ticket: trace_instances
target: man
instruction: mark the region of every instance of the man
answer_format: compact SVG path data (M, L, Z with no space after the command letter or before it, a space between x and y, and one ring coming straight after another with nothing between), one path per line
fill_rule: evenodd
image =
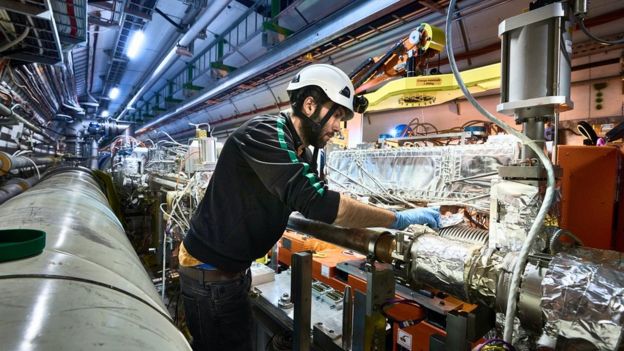
M302 69L292 80L287 88L292 106L292 115L264 116L255 117L236 130L226 141L205 195L191 221L191 227L180 249L180 277L187 324L193 337L193 349L198 350L251 350L250 326L252 317L247 296L250 286L250 274L248 269L252 261L268 252L282 235L292 211L298 211L308 218L347 227L385 227L401 229L415 223L439 227L439 212L432 209L417 209L394 212L367 205L328 189L310 165L313 161L307 146L322 148L339 129L341 122L352 118L354 111L354 90L351 81L344 72L330 65L316 64Z

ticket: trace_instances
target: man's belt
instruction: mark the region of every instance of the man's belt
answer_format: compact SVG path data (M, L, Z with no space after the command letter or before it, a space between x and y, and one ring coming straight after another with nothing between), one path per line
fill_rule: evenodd
M184 275L195 280L202 282L210 282L227 281L236 279L242 277L246 274L246 271L238 272L227 272L217 269L212 269L208 270L191 267L187 267L179 266L179 272Z

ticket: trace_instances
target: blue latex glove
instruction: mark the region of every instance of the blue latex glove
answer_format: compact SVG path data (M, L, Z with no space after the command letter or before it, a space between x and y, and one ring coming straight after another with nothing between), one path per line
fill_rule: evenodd
M411 209L395 212L396 218L390 228L395 229L402 230L413 224L417 224L426 225L433 229L437 229L441 226L439 209L433 208L418 208L414 209Z

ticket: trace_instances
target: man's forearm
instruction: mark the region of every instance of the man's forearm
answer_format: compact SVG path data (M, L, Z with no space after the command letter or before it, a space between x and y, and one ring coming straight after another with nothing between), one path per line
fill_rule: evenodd
M359 228L372 227L390 227L395 220L395 216L394 212L369 205L360 202L341 194L338 214L333 224L345 227Z

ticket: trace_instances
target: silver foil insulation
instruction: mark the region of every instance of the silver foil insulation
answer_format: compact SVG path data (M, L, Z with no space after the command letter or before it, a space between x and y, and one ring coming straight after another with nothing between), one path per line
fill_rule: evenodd
M622 329L624 321L624 255L618 252L585 248L581 248L569 253L561 253L554 257L550 263L548 270L542 281L542 293L541 306L546 319L544 331L545 336L540 340L547 345L556 342L557 335L570 339L582 339L592 344L600 350L616 350L622 337Z

